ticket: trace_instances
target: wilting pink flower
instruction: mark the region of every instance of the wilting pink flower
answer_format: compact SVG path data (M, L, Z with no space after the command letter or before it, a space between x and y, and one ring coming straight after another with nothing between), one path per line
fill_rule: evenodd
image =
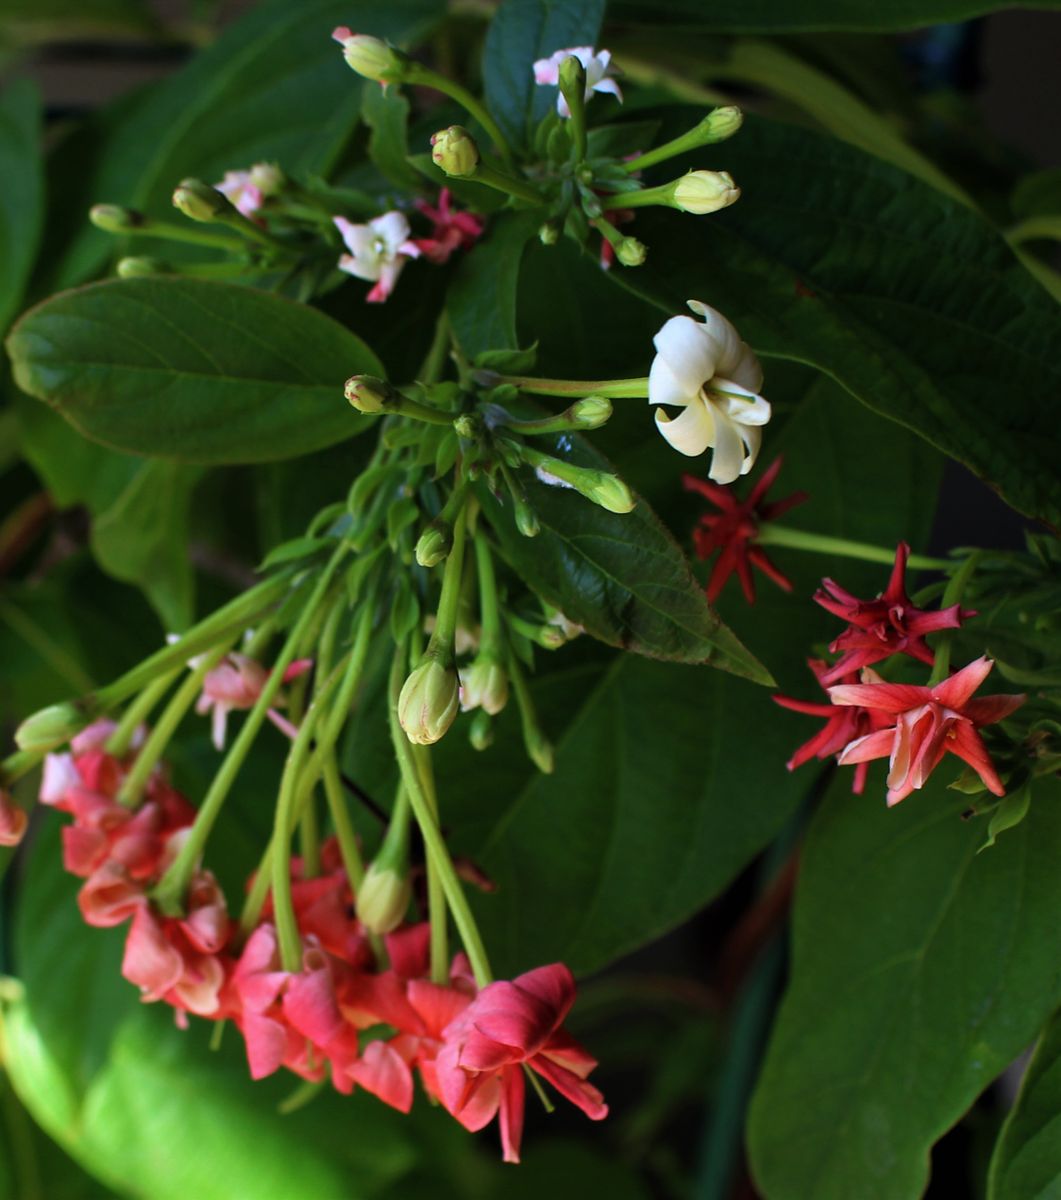
M859 669L899 653L906 654L930 665L934 662L934 654L924 640L926 634L940 630L958 628L962 620L974 615L972 611L962 611L957 604L936 612L923 611L913 605L905 591L905 570L911 547L902 541L897 547L895 563L887 588L876 599L860 600L827 577L813 599L829 612L849 623L849 628L839 635L829 647L832 652L841 653L841 657L826 673L821 682L826 686Z
M10 847L18 845L25 833L28 822L28 814L14 803L9 794L0 788L0 846Z
M525 1085L523 1063L535 1071L594 1120L604 1118L608 1110L599 1091L585 1080L597 1062L560 1027L575 999L575 983L567 967L558 963L528 971L514 980L489 984L444 1032L443 1045L434 1063L440 1098L448 1110L469 1130L478 1130L499 1114L504 1161L518 1162L523 1121Z
M276 193L283 184L283 176L278 167L269 163L260 163L248 170L231 170L226 172L222 181L214 185L216 189L224 194L243 216L252 218L263 205L266 198Z
M813 758L821 760L837 755L852 741L888 723L889 719L862 707L837 707L829 703L803 701L775 694L772 699L781 706L794 711L825 718L825 724L819 732L797 749L786 765L790 772ZM852 790L856 794L862 794L868 769L868 763L859 763L855 769ZM820 684L828 668L824 660L808 659L808 665ZM862 672L863 682L881 682L880 677L869 668ZM850 682L856 682L859 676L853 675Z
M269 677L270 671L256 660L239 653L230 653L208 672L204 680L202 692L196 704L196 713L203 715L212 710L212 738L214 746L220 751L224 746L228 713L234 710L250 709L256 703ZM313 660L303 659L292 662L284 672L283 682L290 682L311 668ZM289 723L277 712L270 710L269 716L285 733L292 734L293 730Z
M431 236L411 239L429 261L444 265L456 250L469 247L481 236L484 226L483 219L469 212L454 210L451 204L451 192L447 187L440 190L438 206L434 207L422 200L417 200L414 205L433 225Z
M584 46L558 50L550 56L534 62L533 69L536 84L543 86L559 86L559 68L568 57L576 57L585 69L585 99L589 99L594 92L612 94L622 103L622 94L618 84L611 76L611 55L609 50L594 51L593 47ZM557 111L562 118L570 118L571 114L565 97L560 93L557 99Z
M983 656L933 687L889 683L845 684L828 688L833 704L844 706L858 706L889 717L895 724L855 739L840 753L840 764L863 763L888 755L890 762L887 802L891 807L922 786L947 752L953 753L974 768L986 787L997 796L1006 792L977 729L1002 720L1024 703L1024 695L996 695L973 699L973 694L990 673L994 662Z
M338 263L339 269L356 277L376 283L365 298L371 303L383 303L392 292L402 268L408 259L419 257L421 251L418 245L410 239L410 228L407 220L401 212L391 211L362 224L355 224L342 217L333 218L349 252L341 256Z
M755 603L755 587L751 567L756 566L785 591L791 591L792 583L770 560L762 548L754 544L761 524L774 519L807 499L807 493L799 491L781 500L766 504L765 495L775 481L782 465L780 455L763 474L745 499L739 501L730 488L686 475L682 476L685 489L700 493L720 510L718 514L702 514L693 535L697 557L706 561L716 550L720 553L712 568L706 590L709 601L714 603L729 577L736 571L747 602Z

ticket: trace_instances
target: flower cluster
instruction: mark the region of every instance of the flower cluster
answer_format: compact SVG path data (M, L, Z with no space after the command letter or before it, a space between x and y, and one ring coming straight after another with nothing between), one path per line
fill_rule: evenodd
M291 899L302 949L300 969L285 970L270 896L247 937L229 916L225 899L210 871L194 872L181 915L165 916L151 892L183 843L196 812L156 768L138 809L126 808L117 798L138 751L118 756L105 749L115 725L101 720L75 737L69 751L46 757L40 801L74 817L62 831L64 867L85 880L77 900L86 923L104 928L130 922L122 965L123 976L140 988L144 1001L169 1003L183 1026L189 1014L234 1022L244 1040L251 1078L260 1079L284 1068L311 1082L329 1081L342 1094L360 1087L403 1113L412 1108L415 1074L426 1092L469 1130L479 1130L498 1114L505 1161L519 1162L526 1067L534 1071L595 1120L608 1113L599 1091L586 1081L597 1062L561 1028L576 996L572 973L559 962L479 989L465 954L456 955L444 983L429 979L429 924L402 925L376 941L353 914L355 897L333 838L322 845L320 873L310 877L299 859L291 860Z
M862 793L869 761L889 757L887 804L892 806L921 788L947 753L955 754L975 770L985 788L999 797L1006 793L978 729L1009 717L1024 701L1024 695L999 695L973 699L973 694L984 681L994 664L983 656L936 685L922 686L886 682L870 665L902 654L932 666L936 657L925 641L926 633L957 628L972 614L956 604L935 612L918 609L906 595L905 574L910 547L900 542L888 588L878 597L862 601L827 578L813 599L830 612L845 619L849 625L830 645L831 652L840 656L832 665L813 658L808 664L830 702L807 702L779 695L773 699L784 708L825 718L823 729L796 750L787 765L790 771L813 758L821 760L834 756L841 765L856 765L853 792Z

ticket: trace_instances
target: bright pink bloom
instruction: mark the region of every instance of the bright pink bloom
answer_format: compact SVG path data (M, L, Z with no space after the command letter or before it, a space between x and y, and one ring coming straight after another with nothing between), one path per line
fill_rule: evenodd
M838 682L842 677L898 653L906 654L930 665L934 662L934 654L924 640L926 634L940 630L958 628L962 620L975 615L956 604L936 612L922 611L913 605L905 591L905 570L911 547L903 541L897 547L895 563L888 585L883 594L872 600L860 600L827 577L813 599L828 611L849 623L849 627L830 644L830 651L843 654L821 679L825 686Z
M834 704L807 702L776 694L771 698L781 706L794 711L825 718L826 723L820 731L797 749L786 765L790 772L813 758L822 760L838 754L852 741L882 726L888 721L864 707L849 707L837 708ZM856 766L851 792L862 794L868 769L868 763L861 763ZM807 663L820 685L828 668L823 660L809 659ZM880 682L880 676L868 668L861 674L864 682ZM850 682L856 682L859 676L852 676Z
M230 653L205 676L202 692L196 704L196 713L204 715L212 709L212 736L214 747L220 750L224 747L228 712L249 709L258 701L271 672L256 660L239 653ZM302 659L291 663L284 672L282 681L286 684L312 668L312 659ZM289 723L273 710L268 715L284 732L291 734L293 730Z
M469 247L481 236L484 226L483 219L469 212L454 210L451 206L451 192L447 187L440 190L438 206L434 207L422 200L415 201L415 206L433 225L430 237L412 239L414 243L428 260L437 264L445 264L456 250Z
M599 1091L585 1080L597 1062L560 1028L575 999L574 979L566 966L558 963L533 970L510 982L504 981L488 985L445 1031L443 1043L434 1064L439 1096L446 1107L468 1130L477 1131L499 1114L504 1161L518 1162L524 1110L524 1064L537 1072L594 1120L604 1118L608 1110Z
M888 716L895 724L853 740L840 754L840 764L861 763L888 756L890 760L887 801L891 807L922 786L947 752L953 753L974 768L986 787L997 796L1006 792L977 729L1002 720L1024 703L1024 695L997 695L973 699L973 694L990 672L994 663L983 656L933 687L888 683L850 684L829 687L830 697L835 705L858 706Z
M8 793L0 788L0 846L10 847L19 844L25 833L28 823L28 814L15 804Z
M762 475L745 500L739 500L729 486L723 486L687 475L682 476L686 490L698 492L718 508L720 513L702 515L693 536L697 557L706 562L716 550L721 552L712 569L706 590L709 601L714 604L729 577L736 571L747 602L755 603L755 587L751 567L756 566L785 591L792 591L792 584L772 563L762 548L754 544L761 524L777 517L808 498L807 493L799 491L781 500L765 504L765 495L776 479L783 461L780 455Z

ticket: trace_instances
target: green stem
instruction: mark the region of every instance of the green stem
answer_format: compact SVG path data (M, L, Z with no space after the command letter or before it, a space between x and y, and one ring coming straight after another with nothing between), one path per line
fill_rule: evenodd
M186 842L156 888L155 899L161 911L167 915L175 915L180 911L187 884L223 804L281 686L284 673L294 657L303 635L328 590L332 577L348 548L345 543L340 543L325 567L276 660L263 689L208 790Z
M46 755L47 751L43 750L22 750L16 751L0 762L0 786L9 787L36 768Z
M433 856L427 855L427 878L428 910L430 930L430 964L432 981L444 985L448 980L449 962L447 909L444 890L438 865ZM424 795L436 824L440 824L438 800L429 748L416 746L413 753Z
M960 602L967 586L979 563L983 553L975 549L948 582L940 603L940 608L945 609ZM954 630L942 630L935 636L935 659L928 683L930 687L940 683L948 675L950 667L950 659Z
M364 876L364 867L356 836L344 795L338 764L333 750L328 752L323 761L322 778L329 813L339 846L343 865L352 888L356 895Z
M217 665L232 643L224 643L208 654L184 681L169 702L137 755L134 765L122 784L117 797L119 803L130 808L137 806L151 774L184 717L201 692L205 676Z
M772 545L890 565L894 563L896 551L876 546L770 523L761 527L755 539L760 545ZM913 569L952 571L956 565L954 560L933 558L919 555L911 555L908 560L909 567Z
M507 165L512 164L512 152L507 141L499 127L485 106L470 92L459 83L416 63L407 81L434 88L449 96L464 108L482 127Z
M498 653L502 646L502 626L499 606L495 572L489 545L484 534L478 532L474 539L474 546L479 590L481 635L480 644L480 653Z
M105 748L108 753L120 758L126 754L137 730L180 673L179 668L160 676L145 688L128 707L105 744Z
M442 587L436 618L436 623L425 654L436 656L447 665L452 662L459 606L467 523L459 512L454 523L453 544L445 563Z
M483 988L492 981L492 974L482 939L433 812L432 799L425 793L413 745L408 740L398 720L397 703L405 672L404 647L398 646L390 674L389 719L392 742L402 779L408 793L414 816L420 829L429 860L434 862L441 887L467 954L478 986Z
M234 252L242 252L245 248L244 243L237 238L228 237L222 234L180 225L176 223L146 219L143 224L124 230L126 234L152 237L175 242L219 248Z
M497 384L510 384L529 394L578 398L597 395L613 399L626 398L648 398L648 378L579 381L502 375L493 377Z
M655 187L639 189L628 192L609 195L607 199L608 209L624 209L653 206L675 207L673 199L674 193L674 182Z
M308 802L301 806L299 818L299 840L305 878L316 878L321 872L320 837L317 810L313 802L312 790L308 797Z
M480 183L519 199L535 205L544 205L545 198L534 186L516 177L497 170L484 162L480 162L470 177L475 182Z

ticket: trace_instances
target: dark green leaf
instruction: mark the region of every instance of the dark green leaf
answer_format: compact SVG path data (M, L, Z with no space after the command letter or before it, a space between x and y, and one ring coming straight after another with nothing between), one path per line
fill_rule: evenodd
M18 310L37 249L41 228L43 204L43 173L40 152L41 115L39 98L35 88L27 79L8 86L0 97L0 179L4 180L0 193L0 332L6 329L10 319Z
M253 462L304 454L349 437L369 427L342 399L344 378L354 373L382 374L382 366L363 341L320 312L268 294L237 286L175 278L109 280L59 295L27 313L12 330L7 343L19 387L52 405L85 435L124 451L200 463Z
M128 38L157 36L161 30L147 0L5 0L0 16L0 40L21 43L56 41L67 43L79 38L100 37Z
M1052 349L1061 335L1061 308L1031 278L996 232L976 213L899 170L841 143L797 128L755 120L719 149L717 164L731 170L744 193L734 207L704 219L654 211L639 217L636 232L652 249L646 266L609 275L657 303L662 313L680 313L687 298L702 299L723 309L757 351L815 364L873 409L914 430L987 480L1019 511L1061 525L1061 429L1045 397L1061 389L1061 370ZM674 127L684 128L689 119L683 110Z
M361 115L370 128L369 149L370 157L390 183L400 188L417 191L422 183L420 173L408 162L407 125L410 105L398 88L385 89L370 85L362 89Z
M1053 917L1061 903L1055 848L1061 833L1061 795L1055 780L1038 788L1029 817L984 855L975 853L983 837L982 825L960 821L964 801L944 789L950 772L944 763L935 781L891 811L884 806L881 772L871 773L866 798L852 798L840 779L810 832L804 852L794 921L792 974L751 1112L750 1147L759 1187L771 1199L913 1200L924 1192L931 1144L958 1120L979 1094L1026 1046L1061 998L1061 931Z
M1053 1200L1061 1191L1061 1020L1056 1014L1044 1029L1024 1078L1019 1096L1004 1125L993 1154L988 1181L988 1200Z
M532 63L561 49L596 44L606 0L505 0L490 25L485 44L483 72L487 105L508 139L516 146L525 144L531 128L556 104L557 89L535 85Z

